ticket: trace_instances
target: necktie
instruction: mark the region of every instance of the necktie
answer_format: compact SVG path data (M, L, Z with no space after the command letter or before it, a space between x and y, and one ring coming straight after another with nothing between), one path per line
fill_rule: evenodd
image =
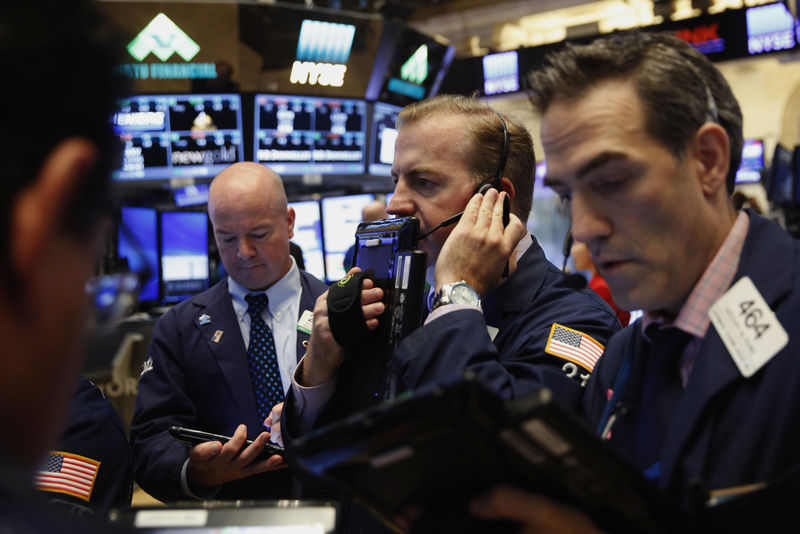
M644 377L641 400L641 409L637 431L637 450L635 462L643 469L647 469L660 457L663 444L668 434L683 389L679 369L680 357L692 336L675 327L669 327L658 329L654 328L647 330L651 341L646 375Z
M249 306L247 311L251 318L249 344L247 352L249 369L259 416L263 422L269 414L274 405L283 401L284 395L273 335L262 316L262 312L268 305L268 297L263 294L248 294L245 298Z

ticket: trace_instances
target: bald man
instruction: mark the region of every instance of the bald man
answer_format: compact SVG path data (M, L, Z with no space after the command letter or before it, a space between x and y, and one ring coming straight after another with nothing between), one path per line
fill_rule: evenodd
M137 402L131 429L135 479L144 490L161 501L188 499L276 499L292 497L289 473L279 455L255 461L269 436L259 379L271 379L281 401L308 338L315 299L328 288L311 275L298 269L289 252L289 239L293 236L294 212L289 206L280 177L263 165L245 161L228 167L211 182L208 209L216 243L228 276L208 290L177 305L159 319L155 327L144 369L140 378ZM175 441L167 431L172 424L234 437L225 445L213 441L192 447ZM269 331L279 376L253 365L257 351L247 350L263 343L262 319ZM249 306L259 294L267 297L266 309L254 312ZM246 447L247 439L255 441Z

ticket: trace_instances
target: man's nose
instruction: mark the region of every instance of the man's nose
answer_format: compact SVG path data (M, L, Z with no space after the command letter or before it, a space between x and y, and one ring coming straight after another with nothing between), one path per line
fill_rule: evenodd
M586 198L582 195L572 193L573 195L570 206L571 214L571 229L573 238L588 245L595 239L607 237L611 234L611 223L608 217L598 209L596 203Z

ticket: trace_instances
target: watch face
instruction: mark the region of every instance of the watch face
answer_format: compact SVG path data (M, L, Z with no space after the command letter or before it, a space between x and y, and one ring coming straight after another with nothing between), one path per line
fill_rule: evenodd
M453 286L450 293L450 300L452 303L463 304L478 304L479 298L475 290L468 285L463 283L460 283Z

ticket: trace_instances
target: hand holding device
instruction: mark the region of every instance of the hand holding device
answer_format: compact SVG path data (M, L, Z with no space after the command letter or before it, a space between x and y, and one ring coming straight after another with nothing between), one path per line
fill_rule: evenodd
M525 227L516 216L510 214L508 226L503 225L504 205L507 194L490 188L483 196L476 194L469 202L459 222L444 244L437 260L435 273L437 290L444 284L463 280L483 296L499 285L506 263L525 233Z
M176 426L171 426L168 431L175 439L193 445L197 445L203 443L217 441L223 444L223 445L231 441L232 437L207 432L199 430ZM256 461L265 460L277 455L284 457L285 453L284 448L267 440L263 447L263 451L256 457ZM246 440L244 443L245 447L251 446L255 440Z

